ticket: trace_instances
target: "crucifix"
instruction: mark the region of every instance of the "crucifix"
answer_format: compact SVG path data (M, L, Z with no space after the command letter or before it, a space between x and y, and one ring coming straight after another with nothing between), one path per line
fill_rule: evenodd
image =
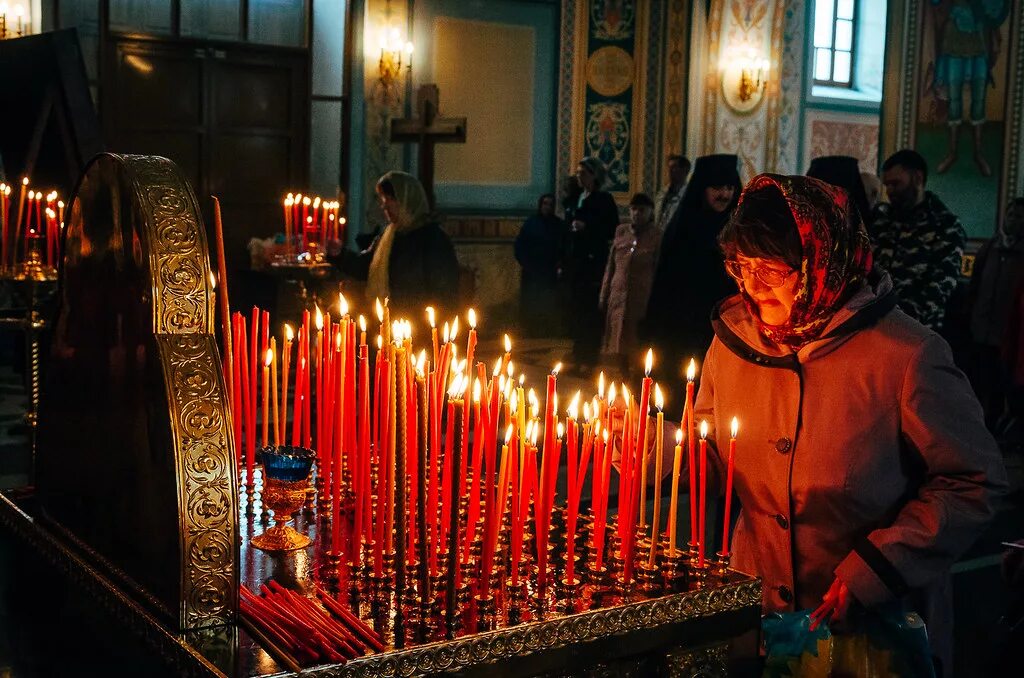
M426 84L419 87L417 95L417 117L391 120L391 142L418 143L418 174L432 209L435 205L434 186L434 145L438 143L465 143L467 122L465 117L455 118L445 118L439 116L439 90L435 84Z

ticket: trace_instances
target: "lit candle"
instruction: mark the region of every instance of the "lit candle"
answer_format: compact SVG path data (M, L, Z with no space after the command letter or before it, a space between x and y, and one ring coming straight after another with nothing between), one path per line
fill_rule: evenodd
M685 421L683 427L686 433L688 451L690 516L690 544L691 550L696 543L698 534L697 493L696 489L697 483L696 472L697 474L695 447L695 426L693 410L694 406L694 382L696 371L695 361L691 358L686 371L686 397L684 417Z
M669 556L675 556L676 552L677 527L678 511L678 492L681 467L682 448L681 445L683 433L681 428L676 430L676 443L674 451L673 472L672 480L668 532L669 530Z
M325 449L323 444L324 402L325 398L323 360L324 354L323 345L325 318L319 306L315 305L314 323L316 330L314 353L312 366L316 371L315 382L316 416L317 433L316 438L318 469L318 473L321 480L327 479L330 460L330 450Z
M705 525L706 521L707 467L707 443L706 438L708 426L706 420L702 420L700 427L700 452L699 505L699 519L698 567L703 569L705 561L706 535Z
M728 557L730 553L730 533L731 511L731 503L733 484L734 460L737 435L739 426L737 417L733 417L731 424L731 432L727 465L727 470L725 494L724 520L723 537L723 547L721 555L724 557Z
M663 411L664 401L660 386L655 385L655 405L657 409L655 437L655 464L653 516L651 534L651 544L648 561L648 566L652 569L655 565L656 554L660 541L661 534L660 527L660 515L661 503L660 490L661 486L663 461L662 462L664 427L664 418Z

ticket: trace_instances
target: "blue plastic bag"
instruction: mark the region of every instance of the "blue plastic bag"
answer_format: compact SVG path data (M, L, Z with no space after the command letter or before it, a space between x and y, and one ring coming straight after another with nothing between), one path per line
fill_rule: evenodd
M905 612L899 605L888 605L854 615L846 624L851 630L834 633L824 624L812 631L810 627L810 610L782 614L774 613L765 616L762 621L766 658L764 674L765 678L830 678L834 676L930 678L936 678L925 626L918 614Z

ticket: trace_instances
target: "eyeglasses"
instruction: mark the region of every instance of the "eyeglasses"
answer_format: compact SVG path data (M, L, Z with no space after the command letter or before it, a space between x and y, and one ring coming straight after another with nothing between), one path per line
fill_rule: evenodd
M725 265L727 273L736 280L741 282L745 279L753 277L766 286L772 288L782 287L795 269L781 270L763 266L756 268L746 264L742 264L736 260L726 260Z

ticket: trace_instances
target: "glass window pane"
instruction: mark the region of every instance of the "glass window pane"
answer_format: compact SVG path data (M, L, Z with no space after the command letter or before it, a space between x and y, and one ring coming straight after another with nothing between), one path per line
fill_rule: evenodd
M846 19L853 19L854 7L854 0L838 0L836 11L837 18Z
M311 101L310 153L310 189L321 196L330 198L336 195L339 189L341 153L341 122L342 104L337 101Z
M109 15L109 26L112 31L137 32L155 34L171 34L171 17L172 13L171 0L110 0Z
M842 83L846 84L850 83L851 75L851 53L843 51L836 51L834 55L834 71L833 80L838 83Z
M240 40L240 0L181 0L180 30L183 36L223 40Z
M831 50L827 49L815 49L815 56L814 77L818 80L830 80L831 70Z
M248 21L249 31L249 41L257 43L301 47L305 45L305 0L250 0Z
M852 50L853 30L853 21L839 20L836 23L835 49L840 50Z
M314 18L313 22L312 67L312 94L324 96L342 96L344 45L346 10L347 1L343 0L318 0L313 5Z
M831 47L832 43L833 25L833 18L834 0L815 0L814 27L814 47Z

